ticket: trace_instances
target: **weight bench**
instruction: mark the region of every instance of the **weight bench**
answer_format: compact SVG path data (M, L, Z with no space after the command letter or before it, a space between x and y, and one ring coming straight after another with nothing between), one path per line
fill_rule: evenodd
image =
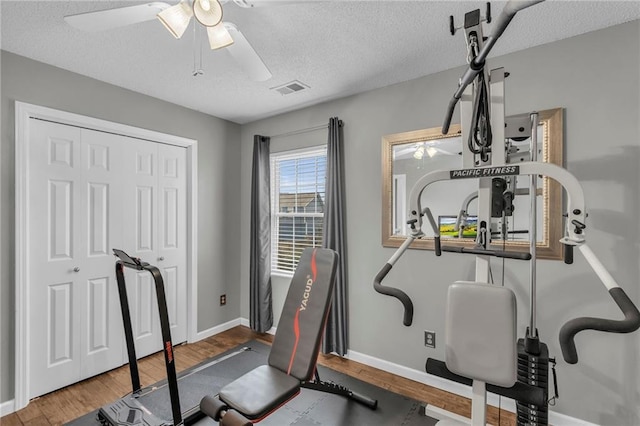
M261 420L297 395L302 387L335 394L352 399L373 409L377 409L377 400L358 394L340 385L321 381L316 368L322 335L329 312L334 287L338 255L332 249L308 248L303 251L289 288L281 316L270 352L267 364L254 369L222 388L218 395L207 395L200 402L200 411L224 425L250 425Z

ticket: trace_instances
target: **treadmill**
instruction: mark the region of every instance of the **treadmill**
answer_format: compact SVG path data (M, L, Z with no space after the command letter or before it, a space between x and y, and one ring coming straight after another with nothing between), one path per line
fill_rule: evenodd
M150 426L171 425L180 425L194 421L202 416L197 405L185 412L181 411L172 341L163 278L158 268L131 256L119 249L113 249L114 254L118 257L115 268L129 362L129 367L132 385L132 392L123 398L100 408L96 418L104 425L146 425ZM144 405L142 397L157 390L158 386L141 388L130 313L124 274L124 267L140 271L148 271L152 274L155 284L159 313L164 356L172 415L171 419L161 418Z
M163 426L192 424L205 417L199 406L202 397L211 393L253 368L264 363L265 354L250 347L236 348L219 355L212 359L187 369L178 376L176 371L163 278L158 268L131 256L119 249L112 249L118 259L115 266L118 289L127 348L132 388L132 392L117 401L101 407L96 417L102 425L126 425ZM155 283L166 372L166 380L141 389L128 297L124 275L124 268L129 268L139 271L148 271L153 277ZM212 377L210 368L219 363L223 365L224 373L216 373ZM183 387L182 400L187 402L188 407L182 411L178 383ZM166 402L170 399L170 407Z

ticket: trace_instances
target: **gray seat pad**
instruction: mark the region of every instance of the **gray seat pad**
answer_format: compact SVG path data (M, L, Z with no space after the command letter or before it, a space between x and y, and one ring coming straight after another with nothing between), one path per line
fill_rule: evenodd
M261 418L295 395L300 390L300 380L268 365L263 365L252 370L224 387L219 394L220 400L241 413L249 419Z

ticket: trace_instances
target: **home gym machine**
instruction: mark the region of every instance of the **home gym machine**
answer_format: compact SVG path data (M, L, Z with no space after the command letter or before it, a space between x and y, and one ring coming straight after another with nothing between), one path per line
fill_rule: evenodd
M467 147L463 152L463 168L456 170L439 170L424 174L411 189L408 223L411 234L386 263L374 279L374 289L379 293L397 298L404 306L404 326L411 326L413 317L413 302L404 291L380 283L415 239L426 237L421 227L426 220L433 230L435 255L440 256L444 252L468 253L476 256L475 282L458 281L448 288L445 333L445 362L429 359L425 365L428 373L472 386L472 425L486 424L486 390L516 400L518 425L548 425L548 365L555 362L549 355L547 346L539 340L536 319L536 200L538 176L546 176L558 182L565 189L566 205L564 236L560 241L564 246L564 263L573 264L573 247L578 248L625 316L622 321L597 318L576 318L561 326L559 337L563 357L568 364L575 364L578 359L574 338L577 333L587 329L619 333L633 332L640 327L640 312L586 244L587 215L582 187L571 173L556 165L536 161L538 113L505 118L504 91L505 71L501 68L486 72L484 59L517 12L542 1L509 1L505 6L489 36L483 37L481 12L477 10L465 14L464 28L469 56L469 66L448 106L442 132L448 133L455 106L460 101L462 138ZM470 178L478 179L477 206L478 233L474 247L443 245L427 200L422 199L423 190L434 182ZM528 233L530 244L528 253L501 250L492 245L492 219L505 218L509 213L515 193L513 182L519 176L529 176L530 218ZM516 340L516 301L513 291L503 286L491 284L490 257L530 261L530 317L524 338ZM531 141L528 158L513 155L511 140L521 140L525 137ZM451 17L451 33L456 30ZM469 197L463 204L465 210L470 201Z

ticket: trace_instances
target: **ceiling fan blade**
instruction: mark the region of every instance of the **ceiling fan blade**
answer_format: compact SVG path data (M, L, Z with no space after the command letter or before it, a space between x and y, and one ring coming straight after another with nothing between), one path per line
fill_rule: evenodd
M272 74L259 56L241 32L237 28L234 24L228 22L224 22L224 26L229 32L234 42L226 48L231 55L252 80L257 81L265 81L271 78Z
M164 2L153 2L151 3L99 11L66 16L64 18L68 24L78 29L89 32L95 32L117 28L155 19L157 14L171 5Z

